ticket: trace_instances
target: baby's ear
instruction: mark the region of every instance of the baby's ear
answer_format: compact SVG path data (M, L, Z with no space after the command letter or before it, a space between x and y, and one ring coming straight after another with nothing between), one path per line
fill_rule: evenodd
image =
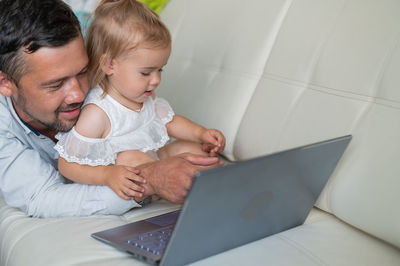
M13 89L12 91L13 82L9 80L8 76L4 73L1 70L0 73L0 94L6 97L10 97L12 94Z
M115 60L110 58L110 57L105 54L103 54L100 58L100 66L103 72L108 76L113 74L114 72L115 64Z

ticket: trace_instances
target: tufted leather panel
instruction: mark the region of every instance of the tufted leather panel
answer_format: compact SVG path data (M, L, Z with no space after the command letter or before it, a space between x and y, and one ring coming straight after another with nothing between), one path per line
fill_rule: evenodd
M329 0L323 1L302 0L284 1L273 0L263 1L178 1L172 1L164 16L174 35L174 51L159 92L162 96L175 95L169 99L176 110L207 126L221 128L227 135L228 143L225 155L232 160L239 160L351 133L354 139L316 206L337 216L347 222L396 246L400 246L400 211L395 211L400 198L395 188L400 187L399 170L396 159L400 157L400 143L396 138L400 133L400 79L398 73L400 66L400 2L395 0L373 1L356 0L346 1Z

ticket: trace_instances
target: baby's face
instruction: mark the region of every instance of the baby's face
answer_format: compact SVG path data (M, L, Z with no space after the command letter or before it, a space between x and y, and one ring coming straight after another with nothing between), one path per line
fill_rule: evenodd
M108 78L110 82L110 89L108 93L121 103L129 108L136 109L140 109L143 102L150 96L152 96L154 91L160 83L162 68L166 65L170 55L171 49L170 47L166 47L162 48L139 48L124 55L112 61Z

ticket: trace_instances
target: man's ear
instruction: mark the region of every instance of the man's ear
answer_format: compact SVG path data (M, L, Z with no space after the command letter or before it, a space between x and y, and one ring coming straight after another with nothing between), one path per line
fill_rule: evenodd
M115 66L115 60L110 58L110 57L105 54L103 54L100 58L100 66L103 72L108 76L112 75L114 74Z
M13 91L12 90L13 82L9 80L9 79L6 74L1 71L0 72L0 94L6 97L10 97L11 96Z

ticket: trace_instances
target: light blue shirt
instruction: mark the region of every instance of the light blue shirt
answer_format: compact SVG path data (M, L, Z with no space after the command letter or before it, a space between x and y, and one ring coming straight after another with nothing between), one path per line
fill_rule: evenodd
M120 198L107 186L84 185L75 183L67 184L65 179L57 170L58 152L53 148L55 143L49 138L28 127L17 115L10 99L0 95L0 195L8 205L19 208L30 216L39 217L84 216L95 214L112 214L119 215L134 207L141 206L134 201L126 201Z

